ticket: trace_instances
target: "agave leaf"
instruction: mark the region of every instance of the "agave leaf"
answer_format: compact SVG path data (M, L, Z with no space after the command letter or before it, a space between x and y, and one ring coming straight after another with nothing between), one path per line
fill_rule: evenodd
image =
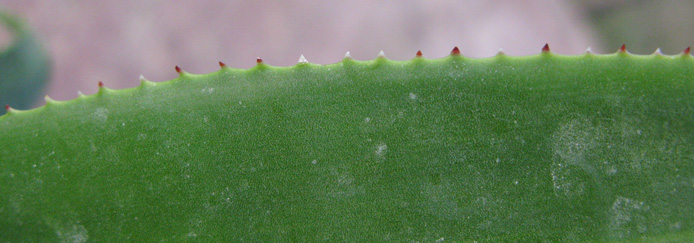
M638 56L623 52L607 55L560 56L546 50L536 56L469 59L457 53L442 59L415 58L408 61L393 61L382 57L369 61L356 61L348 57L336 64L324 65L301 63L291 67L275 67L262 63L246 71L223 66L218 72L200 75L180 71L180 77L163 83L144 82L138 87L119 91L101 87L98 93L26 111L12 110L0 119L0 233L1 241L178 241L195 240L215 242L224 241L454 241L529 242L552 241L680 241L694 236L694 60L689 54Z

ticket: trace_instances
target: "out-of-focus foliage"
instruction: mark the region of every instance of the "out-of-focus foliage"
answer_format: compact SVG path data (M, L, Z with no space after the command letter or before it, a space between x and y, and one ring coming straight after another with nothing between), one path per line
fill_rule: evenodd
M0 22L8 31L12 37L12 41L10 45L0 53L0 105L9 105L14 108L25 109L30 108L41 94L46 83L49 77L50 67L50 62L39 41L25 23L17 17L0 10ZM0 114L4 114L5 110L1 109Z

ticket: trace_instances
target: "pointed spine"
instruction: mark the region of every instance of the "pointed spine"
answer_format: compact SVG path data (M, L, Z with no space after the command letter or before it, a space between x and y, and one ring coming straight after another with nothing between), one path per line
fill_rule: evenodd
M8 112L8 113L12 111L13 110L10 106L6 104L5 107L6 112Z
M589 55L589 54L593 54L592 51L591 47L588 47L586 50L586 54Z
M617 52L622 53L627 53L626 45L624 43L619 49L619 51Z
M84 97L85 95L80 91L78 91L78 97Z
M257 65L259 65L263 64L263 60L259 57L257 57L256 61Z
M179 75L183 75L183 71L179 66L175 66L175 70Z
M456 45L452 50L450 54L452 56L458 56L460 55L460 51L458 47Z
M44 99L46 103L46 105L48 105L56 102L56 101L52 99L47 95L46 96L45 94Z
M682 54L686 56L689 56L690 55L691 47L687 47L683 52Z
M352 59L352 58L349 51L348 50L345 54L344 59Z
M542 48L541 51L543 53L550 53L551 51L549 46L547 42Z
M497 54L495 55L500 56L505 56L505 52L504 54L503 48L499 48Z
M383 50L380 50L377 56L377 58L386 58L385 54Z
M308 63L308 60L303 56L305 55L301 54L299 60L298 59L298 64L303 64Z
M140 87L151 86L155 85L155 83L148 80L141 74L139 78L140 82Z
M104 83L102 81L98 81L98 85L99 89L103 88L104 87Z
M221 61L217 62L219 63L220 68L224 68L227 67L226 64Z
M661 56L663 55L661 50L659 49L661 48L657 48L653 54L657 56Z
M415 56L416 58L420 58L424 56L423 55L421 51L422 50L418 50Z

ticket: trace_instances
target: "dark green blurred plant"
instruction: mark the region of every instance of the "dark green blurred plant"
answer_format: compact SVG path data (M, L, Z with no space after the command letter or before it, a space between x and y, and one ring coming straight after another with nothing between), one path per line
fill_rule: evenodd
M15 16L0 10L0 21L7 29L12 37L11 44L4 50L0 54L0 104L9 106L20 109L26 109L30 108L41 94L48 80L50 72L50 61L40 42L25 22ZM0 109L0 115L5 114L5 109Z

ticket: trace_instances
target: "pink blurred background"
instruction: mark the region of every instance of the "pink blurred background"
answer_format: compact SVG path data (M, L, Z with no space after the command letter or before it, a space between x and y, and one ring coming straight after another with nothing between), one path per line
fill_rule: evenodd
M173 66L178 65L190 73L206 73L218 70L217 61L223 61L230 67L247 68L254 66L256 57L262 57L267 64L278 66L294 65L302 53L312 63L327 64L340 61L348 50L355 59L366 60L374 58L383 49L389 59L408 60L420 49L426 58L440 58L448 55L453 46L459 46L463 55L471 57L486 57L495 55L500 47L510 56L537 54L545 43L550 43L553 52L561 54L582 54L588 46L598 53L614 52L619 45L610 43L607 48L599 32L611 27L596 27L594 20L602 16L600 11L619 4L624 1L560 1L540 0L440 1L436 0L372 1L361 0L351 1L239 1L208 0L204 1L115 0L105 1L71 0L57 1L34 0L1 0L0 6L24 17L43 38L53 60L53 77L46 93L55 100L76 99L78 90L88 95L97 92L97 83L100 79L110 88L120 89L138 86L140 74L153 81L165 81L176 77Z

